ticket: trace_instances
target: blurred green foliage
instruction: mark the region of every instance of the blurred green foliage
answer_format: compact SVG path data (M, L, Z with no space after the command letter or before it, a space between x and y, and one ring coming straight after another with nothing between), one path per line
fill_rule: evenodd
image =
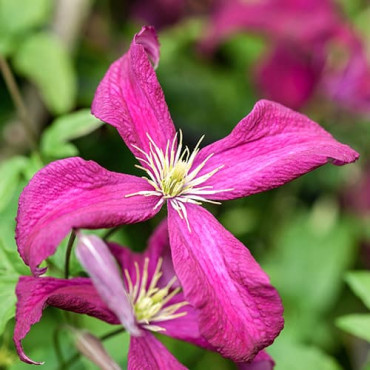
M353 345L355 339L336 328L334 324L344 331L370 341L370 315L344 284L345 280L369 310L370 285L368 272L358 271L370 268L370 252L369 213L365 215L350 207L347 196L365 170L369 153L370 122L368 118L340 115L337 111L323 112L319 104L308 108L306 114L316 119L339 139L354 147L364 156L357 164L344 168L326 166L278 189L211 208L221 222L247 246L269 274L272 282L279 289L285 308L285 329L269 350L276 362L276 370L310 370L365 369L367 353L360 361ZM36 86L46 109L46 120L38 125L39 145L32 149L26 145L14 148L5 136L16 115L4 82L0 78L0 125L2 146L0 171L0 369L26 369L30 366L18 361L11 343L15 305L14 287L19 276L30 274L17 253L14 239L15 219L19 194L34 173L52 160L77 155L94 160L109 169L122 172L135 173L133 158L116 131L92 117L89 108L97 84L112 61L124 52L139 26L130 21L127 14L112 16L117 0L92 3L82 31L78 36L78 48L72 53L53 32L52 25L56 1L44 0L0 0L0 55L6 58L22 91L32 84ZM187 144L194 145L202 134L206 134L204 145L226 135L250 110L258 98L254 83L254 69L266 46L265 40L253 35L240 34L225 42L213 57L200 54L197 44L205 22L200 18L187 20L160 32L161 60L157 73L176 127L182 128ZM73 339L60 324L64 319L64 312L48 308L43 318L31 331L24 343L27 353L36 360L45 360L48 368L59 368L53 342L56 331L60 332L63 356L67 359L76 353ZM233 369L234 365L217 355L165 337L160 337L172 353L190 369ZM161 215L147 223L122 227L111 239L141 251L145 247L147 239ZM103 342L115 361L125 367L129 339L125 333ZM76 327L85 328L99 336L116 329L108 324L87 317L70 315ZM343 0L347 13L360 28L365 29L364 14L369 14L370 9L359 1L351 2ZM62 277L66 245L66 240L48 262L48 274ZM70 369L97 369L86 359L80 358ZM71 275L82 275L82 269L73 255L71 263Z

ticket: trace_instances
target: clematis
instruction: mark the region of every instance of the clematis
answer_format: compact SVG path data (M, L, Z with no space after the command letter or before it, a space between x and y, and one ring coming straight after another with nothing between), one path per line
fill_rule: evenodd
M295 109L302 108L314 94L323 92L325 96L342 108L362 113L370 113L370 72L365 49L360 39L343 18L333 1L327 0L260 0L254 1L232 0L219 0L212 12L209 30L202 44L204 49L211 50L233 33L242 31L257 32L266 36L271 40L272 48L264 57L257 70L257 83L265 97L278 101Z
M48 277L21 277L16 290L18 298L14 339L19 356L23 361L33 364L42 364L32 360L24 353L21 343L33 324L40 320L44 309L49 305L66 310L89 315L113 324L122 324L131 335L128 356L128 369L185 369L152 334L158 332L209 349L213 348L202 336L199 330L196 312L185 299L172 265L169 245L167 225L164 221L153 234L148 243L148 247L144 253L135 253L114 243L105 244L98 236L79 234L76 254L91 278L74 278L67 280ZM240 368L253 366L269 356L262 351L253 362L240 364ZM209 320L214 320L210 315Z
M200 149L198 144L193 151L183 147L181 132L176 134L163 94L152 65L157 66L159 61L159 46L155 32L152 27L144 27L134 38L129 51L113 63L97 89L92 108L95 115L116 128L138 161L145 174L144 178L110 172L94 162L75 157L51 163L35 175L21 195L18 210L16 236L19 253L35 275L42 273L38 266L43 260L55 252L58 245L72 228L104 228L142 221L154 216L163 204L167 204L169 237L174 268L187 300L196 310L199 318L199 329L202 335L220 354L237 362L249 361L263 348L271 343L283 327L281 302L268 279L243 244L231 235L201 204L243 197L279 186L328 162L341 165L355 161L359 155L348 146L339 143L331 135L305 116L270 101L259 101L250 114L241 120L228 137Z

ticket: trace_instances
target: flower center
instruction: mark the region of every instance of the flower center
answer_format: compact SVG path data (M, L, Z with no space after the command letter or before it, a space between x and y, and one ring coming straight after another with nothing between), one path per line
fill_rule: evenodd
M219 204L220 203L205 198L210 195L231 190L227 189L214 190L212 186L199 186L205 182L223 167L223 164L206 173L199 175L201 171L209 160L213 155L212 153L199 164L193 168L194 161L199 151L199 146L204 136L200 139L192 152L186 146L183 151L182 136L181 129L178 136L177 133L170 144L168 140L165 152L156 145L151 137L147 134L150 144L150 150L148 154L138 147L134 147L144 156L136 158L147 167L136 165L149 176L144 178L153 186L154 190L146 191L141 191L131 194L125 195L128 197L138 195L161 197L154 208L156 208L163 204L164 200L168 199L181 218L185 218L186 222L188 222L184 203L202 204L204 202ZM176 150L177 137L179 137L179 142Z
M124 275L126 279L127 291L132 303L136 320L145 328L152 331L163 331L166 329L154 323L169 320L184 316L187 312L176 312L182 307L189 303L184 301L173 304L169 304L170 300L174 297L181 291L181 287L172 288L173 284L177 281L176 275L171 279L165 287L159 288L157 284L162 275L161 269L163 259L159 258L155 271L149 283L148 278L148 271L149 259L145 257L143 268L141 272L137 261L135 264L136 280L134 285L127 269L124 270Z

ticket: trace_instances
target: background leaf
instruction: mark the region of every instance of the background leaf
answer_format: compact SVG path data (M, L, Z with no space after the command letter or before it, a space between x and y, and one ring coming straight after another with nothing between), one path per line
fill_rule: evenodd
M18 275L0 275L0 303L1 301L0 308L0 332L3 333L5 326L10 319L15 316L15 304L16 300L15 291L15 287L19 277Z
M0 164L0 176L1 180L0 185L0 212L6 207L11 200L13 195L15 192L20 179L20 175L27 165L28 161L27 157L16 156L1 163Z
M73 106L75 101L77 88L75 72L73 67L71 58L57 37L47 32L42 32L31 36L21 45L15 56L14 62L18 71L32 81L37 85L48 108L52 113L61 114L69 111Z
M275 370L340 370L341 368L334 359L326 354L318 348L313 346L303 345L288 341L281 340L281 337L276 340L276 344L268 350L276 362Z
M0 0L0 55L6 55L12 52L19 42L21 36L31 29L46 23L47 19L48 19L53 2L49 0L34 0L30 1L18 0Z
M336 321L336 325L343 330L353 335L363 339L370 342L370 314L352 314L341 317Z
M370 272L366 271L355 271L347 273L345 279L347 283L348 283L355 294L361 299L368 309L370 309Z
M78 154L78 149L72 144L67 142L71 140L88 134L101 126L104 123L97 119L91 114L89 109L84 109L77 112L62 116L56 119L44 132L41 139L41 151L46 156L60 158Z

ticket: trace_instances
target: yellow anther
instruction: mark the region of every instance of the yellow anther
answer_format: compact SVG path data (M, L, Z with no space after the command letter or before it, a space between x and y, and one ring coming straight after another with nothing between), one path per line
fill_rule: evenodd
M176 275L171 279L165 287L159 288L157 284L162 275L161 268L163 259L159 259L153 275L149 281L149 275L148 271L149 259L146 258L140 272L139 263L135 262L135 272L136 278L134 286L132 280L127 270L124 271L128 293L132 303L136 319L140 323L145 326L148 330L157 331L165 330L158 325L152 325L152 323L169 320L175 318L185 315L186 312L175 313L177 310L188 303L184 301L179 303L168 305L169 301L182 290L179 287L171 290L171 286L177 281Z

